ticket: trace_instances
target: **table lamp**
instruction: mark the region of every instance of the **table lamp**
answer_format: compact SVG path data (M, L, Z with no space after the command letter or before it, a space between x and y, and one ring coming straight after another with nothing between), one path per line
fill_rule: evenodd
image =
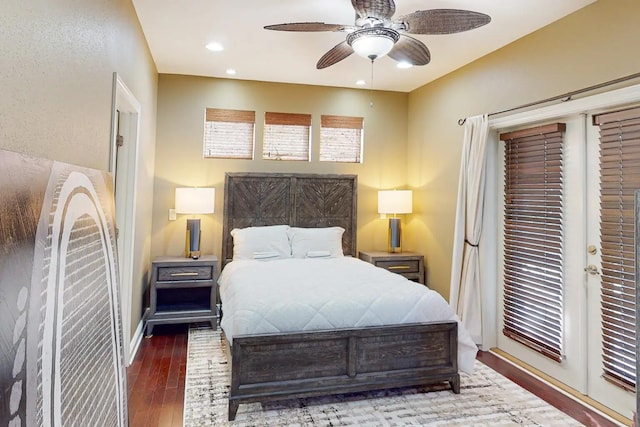
M175 193L175 206L176 214L209 214L214 213L215 195L215 188L176 188ZM200 246L201 231L199 218L188 218L187 222L185 247L186 257L195 259L199 258L201 253Z
M412 190L384 190L378 192L378 214L389 214L393 216L389 218L389 252L401 252L401 224L400 219L396 215L401 214L412 213Z

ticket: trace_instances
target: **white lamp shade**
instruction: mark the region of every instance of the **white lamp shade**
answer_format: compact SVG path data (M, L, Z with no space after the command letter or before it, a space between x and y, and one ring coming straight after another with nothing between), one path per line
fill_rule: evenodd
M385 190L383 191L378 191L378 213L383 214L401 214L412 213L412 190Z
M352 47L356 54L365 58L377 58L385 56L390 52L394 45L394 41L388 37L377 35L370 35L372 36L358 38L352 43Z
M176 188L175 193L175 209L177 214L209 214L214 213L215 199L215 188L190 188Z

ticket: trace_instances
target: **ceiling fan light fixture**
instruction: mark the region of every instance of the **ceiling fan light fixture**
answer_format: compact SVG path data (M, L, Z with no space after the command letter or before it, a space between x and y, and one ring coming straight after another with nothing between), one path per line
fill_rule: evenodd
M381 27L371 27L357 30L347 35L347 42L353 49L355 53L362 57L371 59L372 61L389 53L399 38L399 33L391 28Z

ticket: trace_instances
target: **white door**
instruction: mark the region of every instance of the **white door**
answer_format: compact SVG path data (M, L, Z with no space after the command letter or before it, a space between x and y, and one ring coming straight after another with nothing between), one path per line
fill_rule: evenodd
M517 358L576 390L586 394L586 383L585 374L587 363L586 345L587 341L585 275L583 270L586 258L584 251L575 249L585 247L585 231L584 204L585 194L584 169L585 159L584 118L578 116L561 121L566 124L563 153L564 187L564 230L563 241L572 243L567 245L563 256L564 260L563 273L565 282L563 300L563 344L562 359L559 363L502 334L504 326L504 295L502 287L499 291L499 306L500 310L497 340L498 348ZM504 283L504 258L499 256L499 272L498 283ZM503 226L499 225L500 247L503 247L504 237ZM504 218L504 204L501 200L500 218ZM499 183L501 192L504 187L504 178ZM504 153L504 145L500 149Z
M586 268L587 308L588 342L586 354L589 354L586 379L587 383L587 394L595 400L629 418L635 409L635 393L626 390L622 386L614 384L603 376L602 291L602 244L600 234L601 227L600 202L600 167L599 130L598 126L592 124L592 118L589 114L586 125L587 141L587 151L586 180L589 191L587 201L587 244L586 248L587 256ZM629 230L629 239L633 240L633 230Z
M597 126L591 125L591 115L581 114L553 121L566 123L566 131L564 139L563 167L564 189L564 255L564 283L563 356L561 362L554 361L503 335L503 292L499 290L499 305L500 309L497 339L498 348L519 359L581 393L599 402L630 419L635 406L635 394L625 390L602 378L602 350L600 280L601 263L600 254L600 186L599 135ZM504 281L502 256L498 256L498 284ZM504 213L504 205L499 211L500 219ZM501 192L504 185L503 180L499 184ZM500 238L499 247L503 245L503 237Z

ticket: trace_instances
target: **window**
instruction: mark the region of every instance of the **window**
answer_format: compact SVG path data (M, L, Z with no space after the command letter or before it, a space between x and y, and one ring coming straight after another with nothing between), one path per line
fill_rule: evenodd
M363 117L347 117L343 116L321 115L320 145L320 161L362 163L363 127Z
M505 143L505 168L504 267L504 334L558 362L562 360L563 312L563 137L565 125L559 123L499 135Z
M203 154L205 158L222 158L245 159L253 159L255 116L255 111L215 109L207 108L205 115Z
M266 112L265 119L263 149L263 159L270 160L295 160L310 161L310 148L311 114L276 113Z
M594 124L600 126L600 223L602 270L601 278L602 296L601 300L603 345L602 351L604 378L632 391L636 384L635 338L635 304L636 298L635 277L634 206L634 193L640 186L640 108L626 110L594 116Z

